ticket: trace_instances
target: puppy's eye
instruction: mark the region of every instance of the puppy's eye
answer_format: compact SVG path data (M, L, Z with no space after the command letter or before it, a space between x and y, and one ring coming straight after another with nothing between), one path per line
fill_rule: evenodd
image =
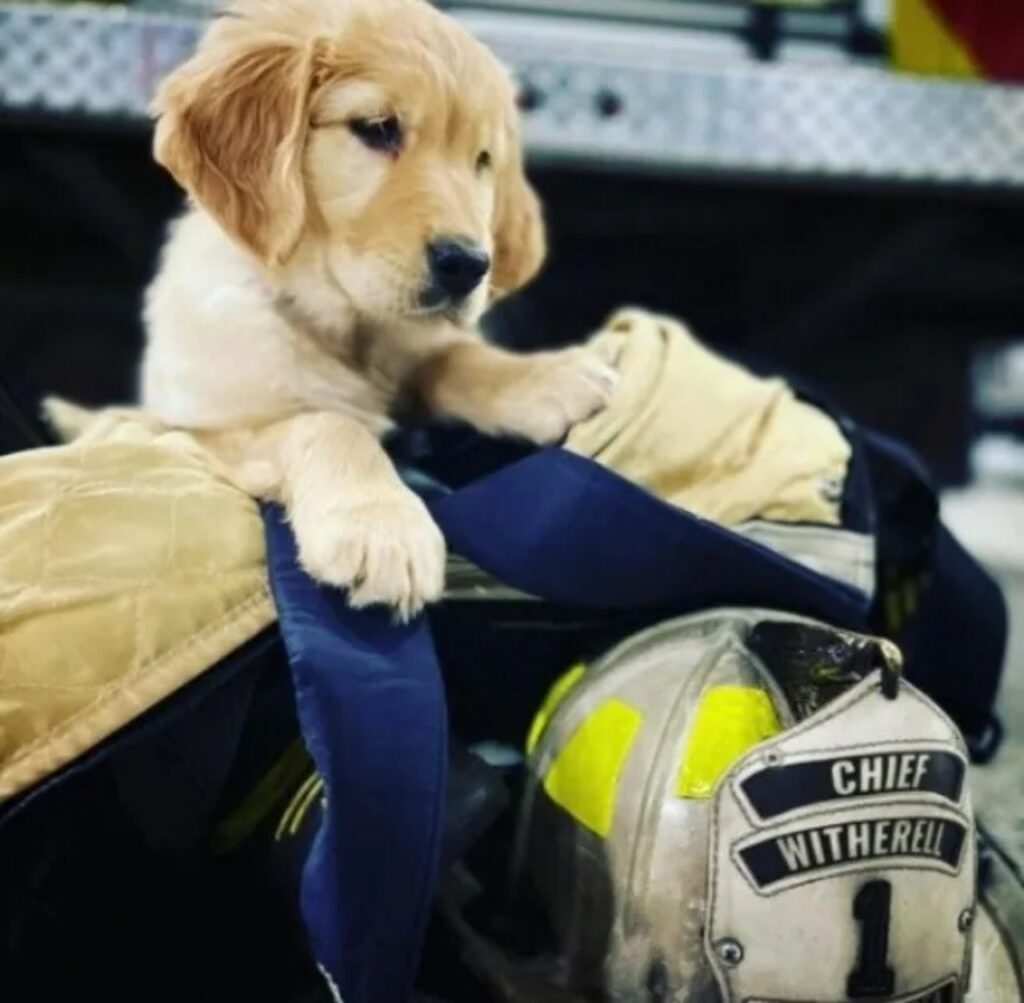
M400 150L403 138L401 125L395 116L376 118L361 118L353 119L348 123L350 131L367 147L374 150L391 153L396 153Z
M487 150L483 150L477 157L475 165L476 170L478 173L490 169L492 162L491 154Z

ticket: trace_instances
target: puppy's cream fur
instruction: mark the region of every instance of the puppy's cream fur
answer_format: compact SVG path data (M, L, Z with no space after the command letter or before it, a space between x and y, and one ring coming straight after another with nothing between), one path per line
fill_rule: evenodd
M191 196L191 209L173 226L146 304L148 339L142 374L142 406L164 422L196 431L247 492L286 504L305 569L323 581L347 587L353 604L386 603L408 617L443 589L444 543L421 501L403 486L378 442L402 404L468 420L482 430L552 443L607 402L614 373L583 348L518 357L488 345L472 332L487 303L527 282L541 265L545 239L538 202L524 175L512 85L487 49L423 0L247 0L212 23L193 57L168 77L156 97L155 155ZM491 255L488 279L457 308L423 308L427 242L450 234L471 239ZM372 150L352 132L352 121L389 118L401 123L402 147L393 151Z

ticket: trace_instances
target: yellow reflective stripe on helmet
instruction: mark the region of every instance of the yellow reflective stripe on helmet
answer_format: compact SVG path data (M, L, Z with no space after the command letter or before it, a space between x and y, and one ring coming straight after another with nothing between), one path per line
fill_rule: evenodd
M551 717L565 695L578 681L585 671L584 663L577 663L559 677L551 686L533 720L526 740L525 749L527 755L532 754Z
M603 702L587 715L564 745L545 776L543 786L549 797L582 824L600 836L608 836L613 818L619 777L635 736L642 723L642 713L623 701L613 698Z
M760 688L736 685L712 686L704 692L696 709L688 739L685 744L677 776L676 795L683 798L705 799L710 798L720 777L750 748L782 730L777 713L769 695Z

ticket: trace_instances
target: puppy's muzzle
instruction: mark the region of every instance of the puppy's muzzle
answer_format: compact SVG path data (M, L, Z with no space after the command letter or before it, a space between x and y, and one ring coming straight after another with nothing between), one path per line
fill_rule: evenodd
M444 237L431 242L426 250L429 273L429 285L424 295L425 306L443 303L454 305L461 303L480 283L488 271L491 263L488 254L474 242L462 237Z

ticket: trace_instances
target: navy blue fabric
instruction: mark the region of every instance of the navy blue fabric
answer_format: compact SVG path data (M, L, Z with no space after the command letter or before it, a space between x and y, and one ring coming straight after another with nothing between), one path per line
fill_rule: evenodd
M451 548L506 583L550 601L609 609L654 607L681 613L720 604L762 606L802 613L845 626L865 626L870 607L869 598L856 589L816 573L711 522L679 510L588 459L556 448L540 451L433 502L430 507Z
M295 684L299 720L308 747L327 785L327 808L304 869L300 902L316 955L348 1003L406 1003L436 876L444 788L445 706L436 657L426 619L398 626L384 610L350 610L341 592L319 587L297 567L293 538L278 509L265 510L271 581ZM864 626L871 602L864 594L808 570L715 525L679 511L591 461L556 449L542 450L430 503L450 547L503 581L550 601L610 610L654 608L677 614L722 603L782 608L850 626Z
M989 732L993 722L992 710L1002 670L1008 632L1008 615L1004 596L998 584L941 524L936 489L922 461L903 444L877 433L863 432L860 439L879 517L876 530L878 578L877 603L871 626L877 632L893 638L904 652L906 675L949 711L976 753L982 747L976 743ZM900 595L909 583L917 599L912 609L904 609L901 619L894 620L888 604L893 593Z
M906 653L908 674L944 707L949 709L971 744L982 737L990 726L1004 658L1008 633L1008 613L1005 598L999 586L964 549L951 533L940 525L936 536L931 569L931 585L924 593L920 610L897 639Z
M266 508L264 514L272 586L295 689L297 713L305 742L326 785L327 810L304 867L300 899L314 954L347 1003L407 1003L436 878L446 767L446 718L440 674L426 618L405 626L394 623L387 610L350 610L342 592L320 587L297 567L293 537L278 509Z

